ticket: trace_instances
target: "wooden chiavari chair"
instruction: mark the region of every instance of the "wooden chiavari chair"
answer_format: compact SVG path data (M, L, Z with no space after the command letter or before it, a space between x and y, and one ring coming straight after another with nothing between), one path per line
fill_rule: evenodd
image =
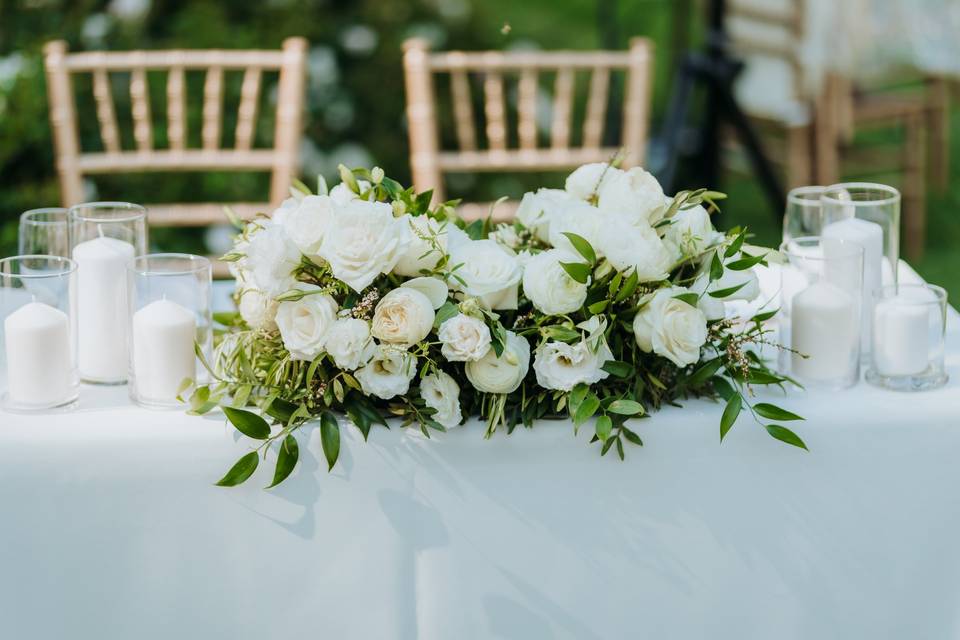
M434 202L445 200L444 175L453 172L477 172L556 171L572 169L584 163L608 161L623 149L625 166L640 165L644 161L650 114L652 46L645 38L633 38L628 51L478 52L431 52L426 41L412 38L404 43L404 63L411 162L414 186L420 191L434 189ZM434 80L436 74L448 74L457 150L441 149L440 118ZM619 144L604 144L612 72L626 71ZM542 96L541 77L554 74L553 97L548 136L542 145L537 119L538 98ZM575 83L578 72L590 75L582 127L575 132ZM487 216L489 205L463 204L459 213L467 220ZM516 126L513 130L507 103L516 77ZM472 84L476 82L483 97L482 119L475 113ZM510 219L516 203L496 208L494 219Z

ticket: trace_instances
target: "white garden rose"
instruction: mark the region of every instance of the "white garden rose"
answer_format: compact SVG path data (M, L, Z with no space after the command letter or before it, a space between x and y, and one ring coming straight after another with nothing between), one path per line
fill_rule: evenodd
M372 395L385 400L408 393L409 385L417 370L417 359L407 352L390 346L381 345L367 364L356 371L354 375L365 394Z
M760 294L760 289L758 277L753 268L739 271L728 269L724 269L723 275L717 280L710 282L708 269L709 261L705 259L703 267L692 285L691 290L700 295L740 286L735 292L723 298L724 301L742 300L751 301L756 299ZM708 258L712 257L712 253Z
M392 208L388 203L352 200L344 205L336 208L334 216L320 249L320 256L328 262L335 277L348 285L355 291L360 292L372 283L377 276L391 271L405 252L411 241L411 232L406 220L394 218Z
M301 200L296 207L287 212L283 219L282 225L290 238L304 255L313 256L318 254L323 238L333 216L334 203L332 199L327 196L320 196L308 195Z
M565 190L541 188L535 192L528 192L523 196L515 214L516 220L529 230L540 240L544 242L548 241L551 220L563 207L573 199Z
M311 361L324 350L328 332L337 318L338 304L329 294L312 293L321 289L314 285L301 283L297 285L297 290L309 293L299 300L281 302L277 307L276 320L285 348L289 351L293 359Z
M624 218L632 224L645 223L650 225L654 224L663 217L668 205L661 186L654 176L640 167L634 167L628 170L611 173L605 178L598 194L597 206L601 211L613 214Z
M414 289L425 295L431 302L433 309L438 309L446 302L448 294L448 287L444 281L435 277L418 277L403 282L400 286L406 288Z
M424 339L431 331L435 316L434 308L427 296L413 288L399 287L386 294L377 304L372 323L371 334L381 341L402 345L413 345Z
M459 399L460 388L452 376L442 371L426 375L421 379L420 388L420 393L427 407L437 411L430 417L448 429L458 426L462 421L462 414Z
M491 240L471 240L462 231L451 227L449 231L449 243L450 265L462 265L454 271L456 277L451 284L464 295L477 298L489 309L516 309L519 283L522 277L522 268L517 257L513 252Z
M671 224L666 228L664 241L673 251L675 255L683 257L695 256L700 254L723 239L723 234L715 230L712 225L709 214L703 206L697 205L691 208L678 210L671 219Z
M300 202L307 195L296 190L296 195L289 197L282 201L278 208L274 210L270 217L274 224L284 225L289 214L296 210Z
M356 318L344 317L336 320L327 333L326 340L326 351L331 356L338 367L345 370L353 370L367 363L376 352L376 346L371 338L369 325L366 321Z
M237 307L241 317L247 325L253 329L260 329L271 331L277 328L275 321L278 304L273 298L254 286L245 282L241 277L237 279Z
M591 163L580 166L569 175L565 182L565 191L574 198L585 201L592 201L597 197L602 186L618 174L623 173L620 169L611 166L607 163Z
M339 183L330 190L329 195L334 201L338 205L346 204L354 200L360 199L360 196L343 183ZM370 189L370 182L359 180L358 185L360 192L364 192Z
M253 285L268 295L274 297L290 289L296 282L292 272L300 265L301 254L296 245L288 236L282 227L275 224L264 223L267 225L253 234L245 251L245 257L242 261L241 266Z
M600 340L595 350L591 348L587 339L574 344L550 341L542 343L537 349L533 366L539 386L548 389L569 391L578 384L583 383L590 385L608 377L609 373L601 369L606 362L614 359L612 353L604 340Z
M610 263L619 271L635 269L641 283L665 280L674 261L672 255L654 229L647 225L633 225L614 218L608 218L603 225L599 244Z
M447 240L447 235L441 222L425 215L415 216L406 215L401 218L411 229L411 241L408 247L401 256L393 270L396 274L407 277L421 276L424 270L429 271L434 269L446 250ZM434 248L433 242L440 246L441 252Z
M438 332L438 339L442 344L441 353L449 361L475 361L485 356L490 349L491 335L488 326L479 318L460 313L444 321L440 326Z
M691 291L682 287L670 287L660 289L650 296L645 306L641 308L634 320L633 329L638 346L645 352L653 352L666 358L681 367L696 363L700 358L700 350L707 338L706 318L701 310L675 297Z
M518 388L529 370L530 352L529 343L522 337L512 332L506 331L506 341L502 354L498 357L492 348L479 360L468 362L465 366L465 373L472 385L480 392L502 394L511 393Z
M561 266L561 262L583 262L582 257L558 249L554 249L534 255L524 267L523 290L526 296L538 310L547 315L567 314L575 312L583 305L587 295L587 284L582 284L573 279Z
M585 202L577 201L572 201L559 210L551 222L549 240L553 247L577 254L576 250L564 233L573 233L582 237L590 243L597 255L602 257L604 253L601 243L603 228L607 221L597 208Z

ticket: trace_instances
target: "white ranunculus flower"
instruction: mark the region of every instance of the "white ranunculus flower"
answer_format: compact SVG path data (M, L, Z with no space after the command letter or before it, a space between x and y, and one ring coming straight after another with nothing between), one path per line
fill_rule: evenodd
M518 388L529 370L530 352L529 344L525 338L507 330L505 347L499 358L491 348L483 358L470 362L465 365L465 372L472 385L480 392L502 394L511 393Z
M459 399L460 388L452 376L442 371L426 375L421 379L420 388L420 393L427 407L436 410L432 418L448 429L458 426L462 421L462 414Z
M407 277L413 277L420 276L424 270L428 271L432 270L443 256L442 252L436 250L431 242L431 238L446 252L447 234L441 222L426 215L414 216L407 215L401 218L411 229L411 241L408 247L401 256L393 270L396 274Z
M490 349L491 335L488 327L481 319L461 313L446 320L440 326L438 332L438 339L442 344L441 353L449 361L475 361L485 356Z
M682 287L670 287L657 290L640 310L634 320L633 327L638 346L644 351L653 352L666 358L681 367L696 363L700 358L700 350L707 338L706 319L702 310L674 297L691 291Z
M318 254L323 238L333 216L334 203L332 199L327 196L318 196L308 195L301 200L296 208L289 211L283 218L282 224L288 236L297 246L302 253L308 256L314 256Z
M654 176L640 167L634 167L628 170L614 173L605 179L599 191L597 206L602 211L623 217L633 224L644 223L652 225L662 218L668 206L661 186Z
M380 346L369 363L357 370L354 375L361 386L364 393L386 400L408 392L410 382L417 370L417 359L408 352L387 346Z
M616 176L624 172L606 163L591 163L580 166L567 177L565 184L565 190L571 196L579 200L590 201L598 195L601 188Z
M523 196L515 214L515 218L536 236L540 241L548 242L550 223L553 218L572 198L565 190L541 188L535 192L528 192Z
M245 257L242 261L241 267L249 277L252 284L270 296L276 296L290 289L296 282L292 272L300 265L301 254L296 245L288 236L282 227L275 224L268 225L253 234L245 251Z
M654 229L646 225L633 225L614 219L608 218L603 225L600 243L605 255L614 268L620 271L635 269L639 277L639 283L652 282L667 279L674 258Z
M678 210L671 220L671 224L666 228L664 242L673 249L676 255L685 257L699 255L715 244L721 241L724 236L713 228L708 212L703 206L698 205L690 208Z
M548 389L568 391L578 384L583 383L590 385L608 377L609 373L602 369L605 362L615 359L605 341L600 340L595 351L590 346L586 339L573 345L561 342L550 341L542 343L537 349L533 366L539 386Z
M352 200L341 207L337 207L330 226L324 237L319 253L329 264L334 276L359 293L370 285L378 275L390 272L411 243L411 231L405 220L394 218L391 205L385 203L360 200Z
M420 342L430 333L435 317L434 308L427 296L413 288L399 287L386 294L377 304L372 323L371 333L378 339L384 342L403 345L412 345Z
M571 253L579 255L564 233L573 233L582 237L590 243L598 256L604 256L601 240L603 227L607 223L605 218L597 208L585 202L577 201L572 201L559 210L552 221L550 227L549 242L556 248L565 250Z
M561 262L583 262L582 257L558 249L554 249L534 255L525 265L523 280L523 290L526 296L538 310L547 315L568 314L579 310L586 299L588 286L573 279L561 266Z
M376 352L376 346L371 338L369 325L366 321L355 318L346 317L337 319L328 331L326 339L326 351L334 360L337 366L345 370L353 370L367 363Z
M337 318L338 304L329 294L309 293L299 300L282 302L278 305L276 320L285 348L290 352L293 359L311 361L324 350L327 335ZM315 285L301 283L296 286L299 291L310 292L321 290Z
M451 227L449 231L449 250L451 266L461 265L454 273L453 286L464 295L478 298L488 309L516 309L519 283L522 277L522 267L516 255L506 248L491 240L472 240L461 231Z
M423 293L430 301L434 309L438 309L447 301L448 291L448 287L444 281L435 277L418 277L401 283L401 287L413 289Z
M277 328L275 321L278 304L273 298L257 288L247 283L242 279L238 278L237 282L238 310L245 323L253 329L273 330Z

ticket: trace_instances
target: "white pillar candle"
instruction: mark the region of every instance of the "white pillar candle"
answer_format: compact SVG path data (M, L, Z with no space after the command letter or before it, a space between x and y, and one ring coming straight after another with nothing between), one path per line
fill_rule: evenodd
M196 322L193 312L170 300L160 300L149 304L137 311L133 316L133 367L137 396L144 400L165 403L174 402L180 385L185 378L196 378L196 358L194 348L196 333Z
M829 282L822 281L813 284L793 298L791 324L791 348L797 352L792 354L792 371L794 375L810 380L829 381L841 379L849 375L856 362L860 323L855 297Z
M67 314L49 305L38 302L31 302L22 306L6 317L4 325L9 400L12 404L31 407L53 407L72 400L76 390L71 353L70 324Z
M885 376L907 376L921 374L927 369L929 362L928 346L929 320L930 306L923 304L918 304L900 296L896 296L877 303L874 311L873 344L872 356L877 372Z
M834 254L834 247L842 247L826 240L840 240L857 244L864 248L862 289L863 293L862 334L865 346L869 346L874 304L883 281L884 244L882 227L877 223L857 218L848 218L827 225L822 232L824 240L824 254L827 259L828 272L827 277L836 282L845 284L856 278L855 274L847 273L850 260L829 261Z
M127 302L127 265L133 260L135 253L133 245L124 241L108 237L101 237L75 245L72 256L77 263L78 337L78 365L82 379L100 382L123 382L127 378L129 363L127 332L129 313Z

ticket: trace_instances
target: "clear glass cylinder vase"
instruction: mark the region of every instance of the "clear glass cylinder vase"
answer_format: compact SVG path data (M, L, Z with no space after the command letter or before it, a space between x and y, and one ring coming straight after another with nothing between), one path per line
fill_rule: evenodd
M787 242L793 238L819 236L823 226L823 216L821 204L821 197L825 189L821 186L804 186L792 189L788 192L786 208L784 214L782 236L783 242Z
M61 256L23 255L0 260L0 326L3 369L3 383L0 387L0 403L6 410L21 411L43 410L72 404L78 399L79 381L77 370L76 335L77 331L76 290L77 266L72 260Z
M64 208L40 208L27 211L20 215L18 231L18 251L20 255L47 255L69 257L70 253L68 230L68 210Z

